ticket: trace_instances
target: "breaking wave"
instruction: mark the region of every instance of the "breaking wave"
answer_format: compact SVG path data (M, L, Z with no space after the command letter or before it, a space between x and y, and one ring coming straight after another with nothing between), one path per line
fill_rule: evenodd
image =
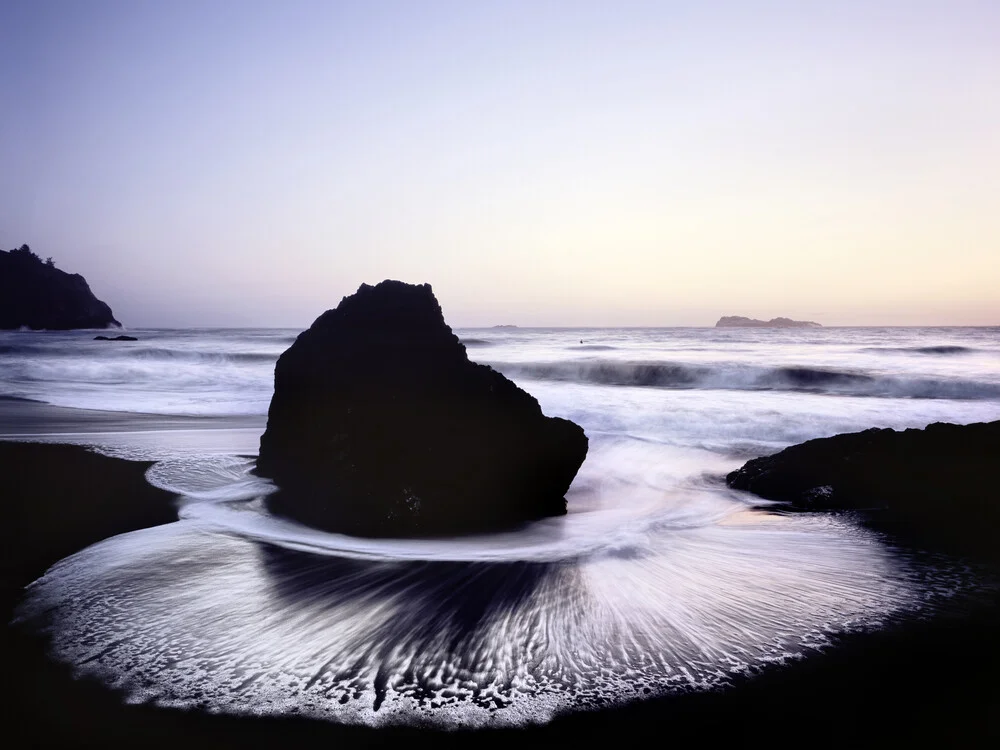
M573 382L617 386L743 390L784 390L871 397L965 400L983 400L1000 398L1000 384L945 378L913 378L881 376L858 371L847 371L800 366L766 367L743 365L693 365L657 362L570 361L542 363L490 363L508 377Z
M861 351L876 352L914 353L930 355L952 355L967 354L976 351L976 349L969 347L953 345L940 345L938 346L904 347L865 347Z
M5 355L16 355L31 354L44 351L42 347L34 346L29 344L19 345L0 345L0 354Z
M178 362L209 365L222 363L251 364L261 363L274 364L280 352L222 351L151 347L134 342L115 342L114 346L104 346L102 350L87 353L92 361L109 363L129 361ZM50 344L15 344L0 346L0 354L17 356L24 355L43 360L84 360L79 350L59 348ZM95 342L95 347L103 346Z
M267 364L276 362L279 354L267 352L224 352L198 351L156 348L147 348L145 349L135 349L128 352L129 356L141 360L166 361L178 361L209 364L218 363L241 363L250 364L263 363Z

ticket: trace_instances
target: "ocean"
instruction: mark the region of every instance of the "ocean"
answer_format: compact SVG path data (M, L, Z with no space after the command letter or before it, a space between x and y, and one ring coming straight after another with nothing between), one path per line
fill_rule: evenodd
M271 398L274 362L299 331L287 329L132 330L137 342L94 342L94 332L0 332L0 397L50 404L52 419L0 423L0 437L85 443L111 455L155 461L146 478L179 496L180 522L113 537L63 560L31 587L18 615L27 623L46 614L55 657L124 691L129 700L236 714L311 716L367 725L416 724L450 728L541 724L558 715L687 691L723 688L733 680L825 648L835 634L877 629L907 618L927 617L979 584L974 572L960 562L895 546L845 514L788 514L724 485L724 476L748 459L809 439L874 427L920 428L938 420L962 424L1000 419L1000 328L558 329L500 328L455 330L473 360L494 366L537 398L545 413L580 423L590 439L589 455L568 494L568 514L504 534L436 540L370 540L320 532L269 514L262 500L273 487L249 473Z

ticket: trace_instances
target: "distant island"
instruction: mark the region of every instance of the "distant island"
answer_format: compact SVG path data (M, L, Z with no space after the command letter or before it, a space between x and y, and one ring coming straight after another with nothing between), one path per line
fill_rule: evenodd
M511 324L502 324L498 325L494 325L493 328L517 328L518 326Z
M724 316L717 322L715 327L735 327L739 328L760 327L794 328L801 327L822 327L821 324L810 321L798 321L783 317L777 317L770 320L766 321L739 316Z
M71 329L121 327L107 304L95 297L82 275L70 274L56 268L51 258L43 261L26 244L14 250L0 252L0 329L33 329L66 330Z

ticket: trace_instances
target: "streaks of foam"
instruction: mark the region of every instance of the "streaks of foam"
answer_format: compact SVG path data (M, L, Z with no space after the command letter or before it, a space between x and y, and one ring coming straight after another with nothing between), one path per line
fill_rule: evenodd
M925 600L926 590L911 565L864 534L833 519L775 518L757 524L750 513L738 523L653 531L630 554L585 556L559 562L510 559L491 561L365 559L304 553L213 530L198 517L110 539L61 562L32 587L18 617L30 622L48 615L56 656L125 690L132 699L236 713L279 714L290 712L372 725L415 721L451 727L547 722L556 712L630 700L643 695L724 685L731 675L797 654L821 642L825 632L869 626Z
M275 490L271 482L250 474L255 462L250 459L227 455L208 455L195 458L178 457L160 460L146 472L146 480L154 486L183 496L189 501L210 501L221 502L247 500L265 495Z

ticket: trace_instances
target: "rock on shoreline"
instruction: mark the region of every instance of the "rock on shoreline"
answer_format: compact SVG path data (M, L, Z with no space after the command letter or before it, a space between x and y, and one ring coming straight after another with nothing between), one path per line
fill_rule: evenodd
M980 557L1000 559L1000 498L997 487L1000 447L1000 421L965 425L935 423L922 430L873 429L807 441L770 456L753 459L725 479L731 488L746 490L766 499L786 502L799 510L860 510L874 512L881 524L920 544Z
M44 263L26 244L19 249L0 252L0 329L15 330L21 328L55 330L65 330L87 328L120 328L121 324L115 319L109 306L95 297L82 275L70 274L56 268L50 259Z
M257 473L273 479L282 491L268 499L273 510L320 528L369 536L428 536L497 531L543 517L566 513L565 494L587 453L588 441L581 427L567 420L545 416L536 400L494 369L469 361L464 347L446 324L430 286L386 280L374 286L365 285L319 317L278 360L267 428L261 439Z

